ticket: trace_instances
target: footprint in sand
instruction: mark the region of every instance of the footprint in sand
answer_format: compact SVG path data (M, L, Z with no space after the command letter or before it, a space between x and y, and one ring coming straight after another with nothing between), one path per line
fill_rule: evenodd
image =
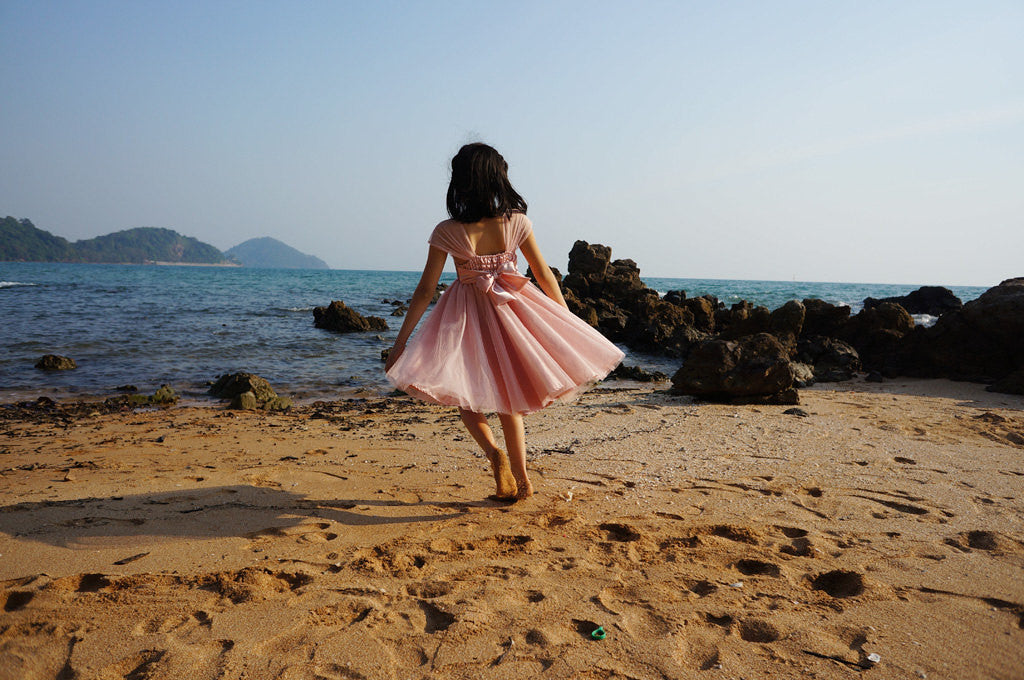
M749 642L764 643L773 642L779 639L782 635L778 628L769 621L762 619L746 619L739 623L738 631L742 640Z
M820 574L812 579L811 587L816 590L822 591L835 598L848 598L860 595L865 591L866 587L863 575L856 572L844 570L834 570Z
M286 527L270 527L246 534L246 537L252 539L251 547L261 544L275 538L290 538L308 543L325 543L338 538L338 533L327 531L332 525L328 522L312 522Z
M781 570L779 566L773 563L754 559L741 559L735 565L738 571L743 574L749 576L756 576L761 575L775 577L781 576Z

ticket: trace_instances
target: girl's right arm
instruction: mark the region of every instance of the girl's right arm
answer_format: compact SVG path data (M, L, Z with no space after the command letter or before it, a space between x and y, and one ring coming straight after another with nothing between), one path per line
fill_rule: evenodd
M556 279L548 266L539 249L532 232L519 246L532 271L539 287L550 298L564 307L568 308Z
M444 268L447 256L447 252L431 244L429 248L427 261L419 282L412 297L409 308L394 344L389 354L385 367L385 371L390 370L405 348L406 343L433 298L440 276Z

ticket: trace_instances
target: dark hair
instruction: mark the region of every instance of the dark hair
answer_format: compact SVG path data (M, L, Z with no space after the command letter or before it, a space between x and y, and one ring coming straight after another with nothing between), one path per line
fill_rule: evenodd
M463 146L452 160L452 174L447 193L447 207L449 215L458 222L471 223L489 217L506 216L514 212L527 213L527 203L513 188L507 176L508 164L493 147L482 143L472 143Z

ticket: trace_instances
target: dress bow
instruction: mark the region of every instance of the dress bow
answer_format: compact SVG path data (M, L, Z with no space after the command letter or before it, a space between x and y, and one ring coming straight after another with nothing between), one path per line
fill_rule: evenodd
M492 271L472 270L464 270L459 277L462 282L466 284L472 283L483 292L489 294L496 304L506 304L514 299L513 292L521 290L530 279L520 274L512 262L505 262L497 269Z

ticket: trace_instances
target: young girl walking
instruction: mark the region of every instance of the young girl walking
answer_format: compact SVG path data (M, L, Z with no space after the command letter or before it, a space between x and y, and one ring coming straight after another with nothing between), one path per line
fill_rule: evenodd
M621 351L590 326L569 311L557 283L534 239L526 203L507 179L507 163L497 151L484 143L465 144L452 160L452 173L447 195L448 219L437 225L430 236L427 262L385 367L388 379L398 388L425 401L459 407L463 423L491 463L499 500L519 500L534 493L527 471L523 415L540 409L553 401L569 399L605 376L624 358ZM446 290L416 336L409 339L429 304L449 254L456 265L457 279ZM508 456L498 447L484 413L498 413ZM517 270L516 250L521 250L536 278L539 289Z

